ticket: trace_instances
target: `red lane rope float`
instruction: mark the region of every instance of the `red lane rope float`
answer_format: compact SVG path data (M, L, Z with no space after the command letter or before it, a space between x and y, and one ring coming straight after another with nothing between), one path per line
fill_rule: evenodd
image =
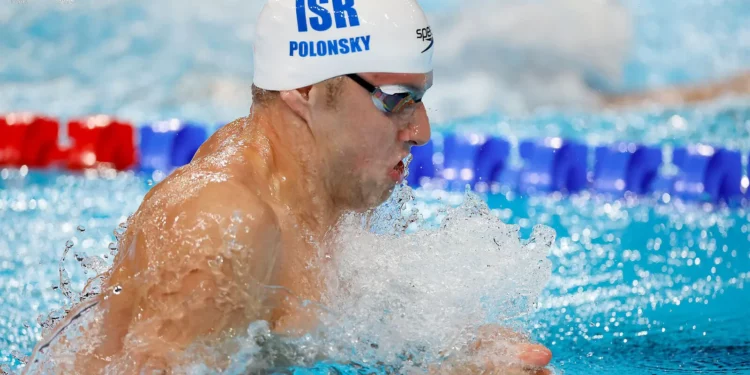
M12 113L0 117L0 166L8 166L19 167L23 165L34 168L41 168L48 167L60 159L60 150L58 146L59 128L59 121L53 118L27 113Z
M70 146L62 149L58 144L60 124L57 119L32 113L11 113L0 116L0 167L16 167L27 166L31 168L45 168L57 166L72 170L80 170L105 164L119 170L126 170L135 167L138 163L135 128L129 123L107 116L94 116L71 120L67 125L67 133Z
M71 144L66 157L68 169L77 170L95 167L103 163L108 164L119 170L125 170L134 167L137 162L134 128L131 124L108 116L93 116L84 118L71 120L68 124L68 134Z

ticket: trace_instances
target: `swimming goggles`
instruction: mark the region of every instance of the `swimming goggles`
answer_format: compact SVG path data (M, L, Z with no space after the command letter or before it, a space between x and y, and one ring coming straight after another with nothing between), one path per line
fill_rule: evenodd
M378 87L376 87L365 80L357 74L348 74L347 76L369 92L375 105L382 111L388 113L396 113L401 111L405 107L409 105L418 103L422 101L422 96L411 92L406 92L389 94L384 92Z

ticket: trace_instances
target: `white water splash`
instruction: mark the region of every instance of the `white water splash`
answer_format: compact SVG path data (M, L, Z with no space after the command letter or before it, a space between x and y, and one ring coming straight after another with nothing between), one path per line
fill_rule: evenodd
M334 312L328 334L348 339L349 344L358 347L356 356L347 360L397 362L405 355L433 360L450 351L464 349L475 336L480 326L489 323L504 324L535 309L537 300L551 273L551 264L546 258L554 238L554 231L545 227L537 227L528 243L520 241L518 226L504 224L490 212L484 201L467 191L463 205L448 210L439 228L431 228L429 224L415 219L418 213L408 209L412 191L407 187L395 193L390 202L374 213L378 220L368 226L361 216L353 215L346 218L335 236L335 249L325 304ZM361 358L366 352L371 358Z

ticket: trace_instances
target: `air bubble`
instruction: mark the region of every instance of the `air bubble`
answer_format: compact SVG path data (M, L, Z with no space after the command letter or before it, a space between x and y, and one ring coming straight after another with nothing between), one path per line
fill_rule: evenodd
M15 350L11 350L10 355L20 362L24 364L27 364L28 362L28 356L25 355L20 352L21 351Z

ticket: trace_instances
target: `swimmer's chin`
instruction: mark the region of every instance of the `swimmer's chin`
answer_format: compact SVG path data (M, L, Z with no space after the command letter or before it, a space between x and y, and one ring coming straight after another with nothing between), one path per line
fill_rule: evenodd
M352 207L350 207L350 211L356 213L365 213L378 207L389 200L396 188L396 185L393 185L388 188L384 190L382 194L378 195L377 194L373 194L362 200L363 204Z
M383 195L379 197L377 201L372 208L378 207L379 206L388 201L395 191L398 184L394 184L387 189Z

